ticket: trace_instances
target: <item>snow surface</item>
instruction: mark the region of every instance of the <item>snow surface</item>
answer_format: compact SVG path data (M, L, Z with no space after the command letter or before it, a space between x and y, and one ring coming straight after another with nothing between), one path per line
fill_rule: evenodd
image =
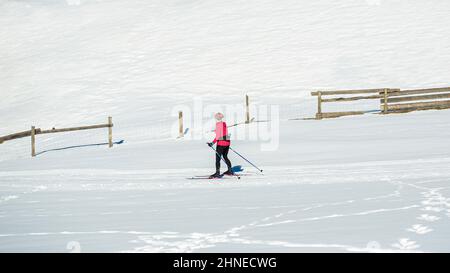
M449 86L447 65L450 61L450 2L386 0L350 1L279 1L271 0L249 1L145 1L141 0L67 1L50 0L32 1L0 0L0 135L26 130L32 125L45 129L106 122L107 115L114 116L114 140L126 142L111 149L103 145L54 150L71 146L95 144L107 141L105 130L37 136L38 157L30 158L29 137L0 144L0 252L64 252L68 251L105 252L283 252L324 251L343 252L450 251L450 124L450 111L429 111L383 116L376 113L330 120L288 120L314 116L315 101L308 92L321 89L393 87L404 88ZM215 181L185 179L191 176L209 174L213 169L214 154L205 144L208 127L197 129L188 124L189 132L206 137L177 139L172 134L180 108L193 109L197 99L216 110L227 105L241 105L247 92L254 106L277 105L280 115L278 147L263 151L264 140L233 139L233 147L265 170L263 176L234 154L230 154L233 164L242 164L245 169L243 178ZM234 127L233 136L262 124ZM325 109L352 109L353 104L325 105ZM366 110L378 110L377 103L362 103ZM268 118L254 113L258 121ZM206 123L211 117L206 114L201 120Z

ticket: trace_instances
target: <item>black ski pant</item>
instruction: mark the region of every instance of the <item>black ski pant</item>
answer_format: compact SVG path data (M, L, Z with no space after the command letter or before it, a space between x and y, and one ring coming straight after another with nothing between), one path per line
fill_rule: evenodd
M216 149L216 172L220 172L220 166L221 158L222 156L226 163L229 171L232 168L230 160L228 158L229 146L220 146L218 145Z

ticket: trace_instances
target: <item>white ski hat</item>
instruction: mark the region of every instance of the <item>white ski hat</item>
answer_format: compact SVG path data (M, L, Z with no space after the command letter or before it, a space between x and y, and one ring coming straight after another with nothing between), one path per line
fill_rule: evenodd
M219 112L214 115L214 116L217 121L222 121L222 120L224 117L225 116L221 113Z

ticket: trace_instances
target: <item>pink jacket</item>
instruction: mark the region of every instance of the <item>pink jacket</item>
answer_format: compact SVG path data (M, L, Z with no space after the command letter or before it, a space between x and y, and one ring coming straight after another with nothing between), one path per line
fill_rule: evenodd
M230 146L230 140L228 139L227 124L224 122L217 122L216 125L215 133L216 135L215 140L214 138L213 143L217 143L218 146Z

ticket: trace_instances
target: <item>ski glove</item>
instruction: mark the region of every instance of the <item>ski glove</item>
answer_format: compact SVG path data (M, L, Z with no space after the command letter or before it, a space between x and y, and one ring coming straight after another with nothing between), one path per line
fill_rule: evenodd
M213 147L214 143L213 142L209 142L206 144L210 147Z

